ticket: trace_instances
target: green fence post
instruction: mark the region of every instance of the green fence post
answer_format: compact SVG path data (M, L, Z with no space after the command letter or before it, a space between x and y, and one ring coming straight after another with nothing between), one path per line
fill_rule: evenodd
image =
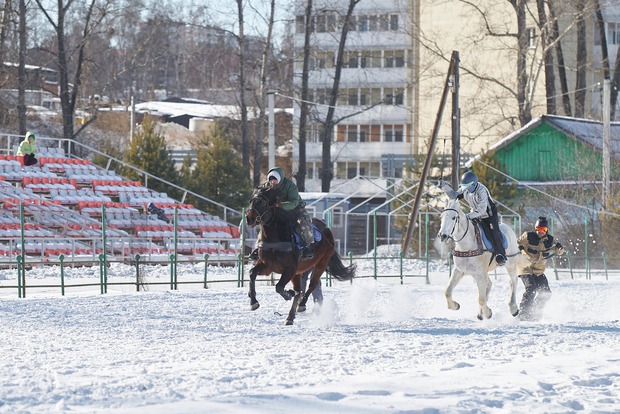
M571 257L571 255L570 251L567 251L566 253L569 266L569 268L571 280L574 279L573 272Z
M585 243L585 247L586 275L586 279L589 280L590 278L590 270L589 251L589 247L588 228L588 217L584 218L585 226L585 233L584 237Z
M608 271L606 261L606 253L604 252L602 252L603 263L606 279L606 280L610 280L608 278Z
M23 268L22 260L22 256L21 254L17 256L17 272L18 292L18 298L22 298L22 266ZM22 251L24 250L22 244Z
M107 241L106 229L107 223L106 225L105 207L105 203L102 203L102 229L103 255L102 253L103 259L103 270L102 293L107 293L107 245L106 247Z
M178 234L177 230L178 212L177 206L175 204L174 211L174 279L175 289L178 289L178 274L177 270L178 262Z
M428 232L429 224L429 213L425 213L425 249L426 271L426 284L430 284L430 279L429 274L430 270L429 255L429 251L428 247L429 241L429 230Z
M207 282L208 264L209 254L204 254L205 267L204 268L204 289L208 289Z
M373 214L373 266L374 278L376 281L377 277L377 213L376 210Z
M241 281L241 286L243 286L243 278L239 278L239 271L242 276L244 274L245 262L244 257L245 253L245 249L246 243L245 245L246 223L246 211L245 206L242 210L242 216L240 224L241 242L241 252L240 250L241 258L237 265L239 265L238 272L238 285Z
M170 265L170 288L171 290L175 290L174 279L174 254L170 254L172 255L169 255Z
M135 254L134 259L135 259L136 273L136 291L139 292L140 290L140 268L139 266L140 256L139 254Z
M238 268L237 276L238 274L237 284L238 282L237 287L243 287L244 282L244 278L243 271L244 273L243 266L239 265L238 264L237 270ZM240 252L237 256L238 261L243 261L243 256Z
M64 254L60 254L59 256L60 268L61 289L61 295L64 296L65 294L64 274L64 268L63 263L65 258Z
M99 258L100 278L100 293L103 294L105 293L104 288L104 277L105 269L104 271L105 265L105 254L101 254L97 257Z
M400 277L401 285L404 284L403 273L403 258L404 256L402 251L399 252L400 273Z
M26 255L25 236L25 223L24 204L20 200L20 228L21 246L22 244L21 253L21 274L17 277L21 277L21 285L20 298L26 298L26 289L25 276L26 266L25 259Z

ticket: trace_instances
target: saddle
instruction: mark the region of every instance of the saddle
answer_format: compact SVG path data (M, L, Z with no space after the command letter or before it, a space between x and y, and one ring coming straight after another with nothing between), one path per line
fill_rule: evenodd
M304 246L303 241L299 233L300 233L299 226L295 225L294 227L293 225L293 234L294 244L298 250L303 250ZM322 235L318 228L312 222L312 230L315 243L316 242L318 242L322 240Z
M482 225L478 222L474 220L473 227L475 232L475 236L478 246L476 250L466 251L457 251L453 249L452 254L457 257L471 257L480 255L487 251L493 252L493 246L490 240L487 235L482 228ZM505 249L508 247L508 241L504 233L500 229L500 233L502 237L502 243Z

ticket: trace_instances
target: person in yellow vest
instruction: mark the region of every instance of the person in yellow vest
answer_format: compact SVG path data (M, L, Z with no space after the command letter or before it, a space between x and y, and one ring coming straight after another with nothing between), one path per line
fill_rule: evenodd
M35 134L30 131L26 133L25 138L20 144L17 152L17 156L23 156L24 165L27 166L33 165L37 163L35 156L36 151Z
M545 305L551 296L551 292L545 272L547 259L554 255L560 256L564 254L565 250L562 245L553 236L548 233L549 224L547 218L540 216L535 224L535 231L524 232L517 240L519 249L523 255L527 258L527 265L522 270L523 274L519 275L525 287L525 291L520 306L519 318L525 320L536 320L540 318Z

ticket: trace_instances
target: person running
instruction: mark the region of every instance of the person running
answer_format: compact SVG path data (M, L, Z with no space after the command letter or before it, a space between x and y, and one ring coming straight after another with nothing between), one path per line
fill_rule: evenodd
M523 274L519 275L525 287L525 291L520 304L520 318L524 320L536 320L540 318L546 304L551 296L551 292L547 278L544 273L547 259L554 254L560 256L564 254L565 250L560 242L555 241L554 237L548 233L548 221L546 217L540 216L536 222L534 231L524 232L517 240L520 252L528 259L528 265L522 269Z

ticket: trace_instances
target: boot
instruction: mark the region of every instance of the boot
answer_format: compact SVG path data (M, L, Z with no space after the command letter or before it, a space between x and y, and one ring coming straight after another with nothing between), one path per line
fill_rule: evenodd
M311 258L313 257L313 253L311 247L309 246L307 246L303 248L302 253L302 257L305 258Z
M250 253L249 257L250 259L255 261L259 259L259 253L258 248L256 248Z

